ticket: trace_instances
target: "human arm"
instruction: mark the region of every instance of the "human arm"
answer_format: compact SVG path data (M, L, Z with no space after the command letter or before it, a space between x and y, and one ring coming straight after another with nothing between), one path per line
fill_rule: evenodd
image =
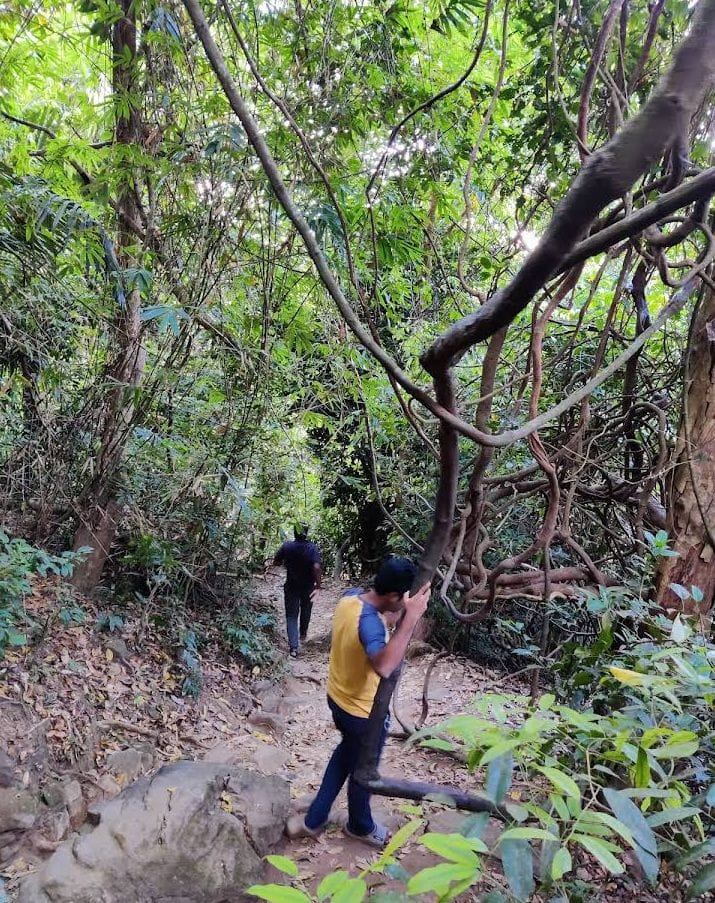
M426 610L430 594L430 585L428 584L412 595L406 593L404 611L402 619L388 642L377 652L368 655L372 666L380 677L387 678L400 666L417 623Z
M273 561L273 565L279 566L284 564L285 548L285 543L279 549L276 554Z

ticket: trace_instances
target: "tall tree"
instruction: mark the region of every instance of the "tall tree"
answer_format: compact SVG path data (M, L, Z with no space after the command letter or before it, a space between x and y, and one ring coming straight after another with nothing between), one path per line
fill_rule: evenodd
M669 483L668 524L676 557L663 558L657 581L656 599L666 608L705 613L710 611L715 601L715 292L708 286L694 316L685 364L682 420L674 453L674 465ZM691 594L690 598L685 597L680 587L685 587ZM694 599L691 587L697 588Z
M105 396L99 418L101 438L93 476L80 501L78 514L80 523L75 535L74 548L91 547L92 551L75 572L74 583L85 591L93 589L99 581L116 533L119 508L117 497L117 480L131 426L137 388L141 383L145 362L141 339L141 295L137 281L133 280L127 292L121 284L118 292L119 306L114 323L116 351L105 372L104 381ZM137 38L136 3L132 0L119 0L121 16L112 27L112 87L115 116L115 143L127 149L126 159L131 160L131 149L140 142L141 124L138 105ZM133 168L128 166L116 201L118 279L123 280L127 272L137 267L136 226L139 220L139 204Z

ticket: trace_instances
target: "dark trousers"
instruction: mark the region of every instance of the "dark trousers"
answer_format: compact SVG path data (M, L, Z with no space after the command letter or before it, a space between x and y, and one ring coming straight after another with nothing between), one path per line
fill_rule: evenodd
M331 710L334 722L342 737L341 741L334 751L324 774L320 788L305 817L305 825L312 830L319 828L327 821L332 806L347 778L348 781L348 827L351 832L358 835L368 835L375 827L370 807L370 794L353 780L352 775L356 767L363 737L367 731L368 719L352 715L341 708L328 696L328 704ZM387 732L387 723L381 736L379 754L383 750Z
M312 609L311 594L314 587L294 586L286 583L284 587L284 593L287 631L290 650L295 650L299 649L299 639L305 639L308 630Z

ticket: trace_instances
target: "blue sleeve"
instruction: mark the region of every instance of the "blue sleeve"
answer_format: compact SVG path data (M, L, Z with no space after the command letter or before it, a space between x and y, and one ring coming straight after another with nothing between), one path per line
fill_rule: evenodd
M311 547L311 560L313 564L321 565L322 561L320 553L316 545L312 544Z
M387 645L387 633L385 624L377 611L373 606L363 603L362 611L360 615L358 627L359 639L368 657L371 657L380 652Z

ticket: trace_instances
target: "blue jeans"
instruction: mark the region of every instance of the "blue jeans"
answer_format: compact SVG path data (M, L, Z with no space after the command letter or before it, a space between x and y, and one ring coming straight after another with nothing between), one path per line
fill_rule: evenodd
M297 651L301 640L305 640L309 625L312 609L312 601L311 596L314 586L296 586L286 583L284 587L284 595L287 633L290 649Z
M338 706L329 696L328 702L334 721L343 738L334 751L326 769L320 788L305 817L305 825L312 830L321 827L328 819L331 808L347 778L348 780L348 827L351 832L358 835L368 835L375 827L370 807L370 793L353 781L352 775L357 764L361 743L368 726L368 719L350 714ZM384 747L387 731L387 721L381 735L379 755Z

